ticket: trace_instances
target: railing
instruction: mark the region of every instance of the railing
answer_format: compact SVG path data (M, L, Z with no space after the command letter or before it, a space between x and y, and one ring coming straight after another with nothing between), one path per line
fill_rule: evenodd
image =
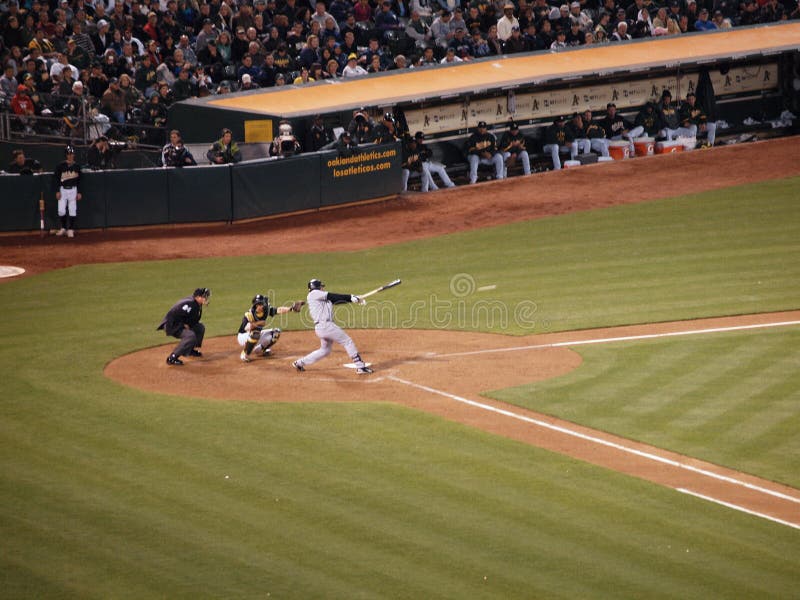
M8 111L0 112L0 140L12 142L17 141L40 142L87 145L100 136L105 134L109 139L122 141L148 149L159 149L167 142L167 129L162 126L155 126L142 122L140 111L130 111L125 123L116 123L102 113L90 108L84 102L78 115L67 114L62 110L50 109L50 115L18 115ZM57 106L58 100L54 96L49 105ZM66 103L66 98L60 97Z

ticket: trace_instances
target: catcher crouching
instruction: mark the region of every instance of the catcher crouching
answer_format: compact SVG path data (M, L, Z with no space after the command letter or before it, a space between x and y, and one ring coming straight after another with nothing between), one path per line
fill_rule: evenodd
M267 318L273 317L278 314L284 314L290 312L300 312L301 308L305 303L304 301L295 301L291 306L271 307L266 296L257 293L251 301L251 307L243 316L237 335L237 343L244 348L240 355L241 362L250 362L252 353L266 357L271 353L270 349L279 339L281 332L280 328L265 328Z

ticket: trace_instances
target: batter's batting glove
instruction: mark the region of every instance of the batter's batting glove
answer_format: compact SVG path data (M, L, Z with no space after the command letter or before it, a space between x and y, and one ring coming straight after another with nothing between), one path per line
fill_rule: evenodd
M305 303L305 301L295 301L292 305L290 309L291 311L300 313L302 307Z
M353 295L351 297L351 302L353 303L357 303L361 305L365 305L367 300L361 299L359 296Z

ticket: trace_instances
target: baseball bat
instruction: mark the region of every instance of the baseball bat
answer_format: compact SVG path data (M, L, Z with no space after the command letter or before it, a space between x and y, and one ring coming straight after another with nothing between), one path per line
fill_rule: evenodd
M396 286L402 283L401 279L398 278L388 283L368 292L358 295L362 299L373 295L385 290Z
M45 202L43 192L41 192L39 202L40 224L40 236L45 236Z

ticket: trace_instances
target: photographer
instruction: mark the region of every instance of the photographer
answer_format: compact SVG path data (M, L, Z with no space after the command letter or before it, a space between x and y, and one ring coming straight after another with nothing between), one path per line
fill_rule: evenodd
M194 158L187 148L183 144L179 130L171 130L169 135L171 141L162 148L162 165L165 167L175 167L194 166L197 164Z
M242 160L241 152L237 144L232 140L232 131L226 127L222 132L221 138L215 142L208 151L206 155L211 164L226 164L237 163Z
M104 135L99 137L93 142L88 150L87 161L90 168L94 170L104 170L116 168L116 156L128 145L124 142L111 141Z
M293 133L291 125L286 121L281 121L278 128L279 134L270 145L269 154L272 157L284 157L293 156L301 152L301 146Z

